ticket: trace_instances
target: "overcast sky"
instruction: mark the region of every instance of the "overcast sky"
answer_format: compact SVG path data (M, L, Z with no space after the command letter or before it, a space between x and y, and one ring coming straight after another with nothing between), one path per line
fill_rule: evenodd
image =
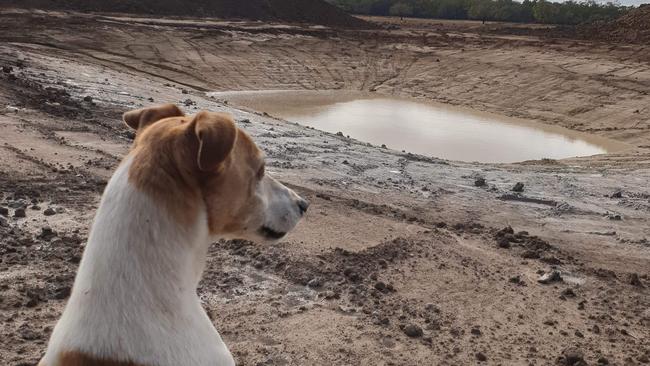
M641 4L650 4L650 0L620 0L616 1L611 1L615 3L617 2L621 4L622 5L628 6L632 5L637 6ZM606 0L596 0L601 3L605 3L608 1Z

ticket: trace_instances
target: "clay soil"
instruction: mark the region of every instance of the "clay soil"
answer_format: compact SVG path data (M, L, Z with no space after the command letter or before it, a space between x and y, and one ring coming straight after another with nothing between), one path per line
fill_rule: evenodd
M598 42L491 32L480 23L375 19L382 27L372 30L348 30L298 25L206 19L165 19L93 14L11 11L0 12L0 325L0 365L34 365L43 353L50 333L65 304L102 189L121 158L127 153L133 136L120 121L122 111L166 101L178 103L189 113L204 109L230 112L268 154L268 171L312 201L307 217L286 240L270 246L238 241L213 244L199 293L208 312L240 365L641 365L650 363L650 56L648 45ZM205 92L256 89L355 90L431 100L489 112L530 119L611 138L630 145L621 152L577 159L531 161L508 165L454 162L371 146L361 141L306 128L208 96ZM524 184L520 192L511 191L518 181Z

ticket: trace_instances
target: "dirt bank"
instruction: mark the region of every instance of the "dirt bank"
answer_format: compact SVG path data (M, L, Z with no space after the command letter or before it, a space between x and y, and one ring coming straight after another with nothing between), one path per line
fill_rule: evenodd
M228 0L66 0L62 1L40 0L0 0L0 7L11 8L58 10L88 12L104 12L138 14L149 16L179 16L232 18L269 21L281 21L293 23L307 23L339 27L354 28L368 28L370 24L349 15L338 8L322 0L248 0L244 1Z
M0 35L0 221L0 364L35 365L66 300L101 191L111 172L128 150L132 135L119 120L120 111L154 103L177 102L190 114L203 108L231 112L267 153L269 171L310 199L312 206L304 222L283 242L269 247L247 242L219 242L210 249L207 271L198 291L206 309L241 365L321 365L490 364L517 365L580 364L643 365L650 356L650 197L648 84L650 76L646 48L562 40L549 43L531 37L488 35L474 30L476 23L437 23L435 27L404 24L400 30L358 32L264 23L215 20L165 20L62 14L28 15L14 12L1 14ZM546 160L504 165L461 163L388 150L241 109L205 95L205 91L252 89L349 89L409 96L538 120L623 141L634 147L616 154L561 161Z

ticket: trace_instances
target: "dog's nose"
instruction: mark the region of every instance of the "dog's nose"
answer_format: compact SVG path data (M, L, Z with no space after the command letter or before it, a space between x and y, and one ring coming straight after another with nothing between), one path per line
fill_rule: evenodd
M298 206L300 211L301 215L305 213L307 210L310 204L309 202L301 198L300 198L297 203Z

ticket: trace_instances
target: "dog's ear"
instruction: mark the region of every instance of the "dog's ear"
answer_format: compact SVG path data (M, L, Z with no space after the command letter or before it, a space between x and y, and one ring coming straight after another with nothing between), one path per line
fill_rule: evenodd
M140 130L153 123L159 120L170 117L183 116L184 114L180 108L173 104L165 104L158 106L134 110L127 112L123 114L123 120L128 126L136 130Z
M231 116L227 114L202 111L195 116L190 124L189 128L192 129L198 141L197 164L201 171L211 171L216 169L230 154L234 146L237 135L237 128Z

